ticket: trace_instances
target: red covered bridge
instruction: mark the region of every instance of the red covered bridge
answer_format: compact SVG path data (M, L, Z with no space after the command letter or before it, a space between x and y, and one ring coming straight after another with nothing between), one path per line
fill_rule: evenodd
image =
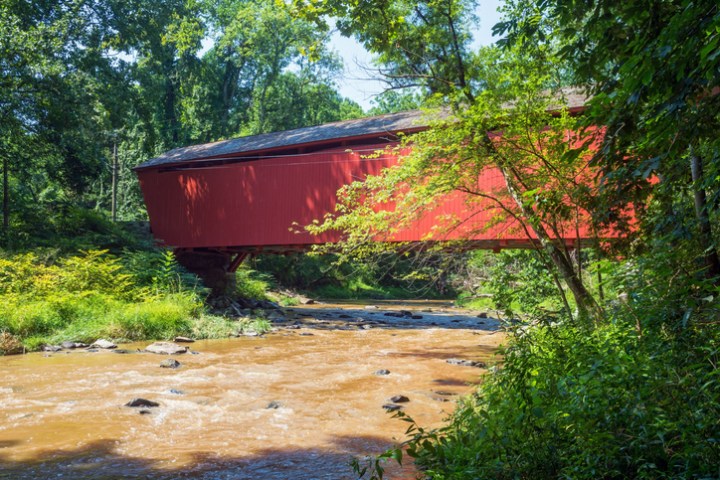
M293 225L306 225L334 210L337 190L350 182L363 179L397 163L397 156L387 153L374 157L367 157L372 152L398 144L400 132L408 134L428 128L419 111L393 114L246 137L175 149L136 167L154 235L161 244L174 248L181 254L191 252L225 256L231 272L248 253L271 252L279 253L306 249L315 244L338 241L340 233L326 233L317 237L297 230ZM490 249L528 247L531 242L511 220L487 229L478 228L490 220L490 215L476 214L464 226L433 240L471 240L474 247ZM462 195L454 195L424 218L394 237L393 241L416 242L426 240L439 218L450 215L471 218ZM489 171L479 179L490 191L502 185L501 173ZM574 235L567 242L575 242L579 239Z

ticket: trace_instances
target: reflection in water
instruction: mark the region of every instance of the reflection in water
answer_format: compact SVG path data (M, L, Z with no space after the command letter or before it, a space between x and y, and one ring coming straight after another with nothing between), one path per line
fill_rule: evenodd
M143 478L268 479L353 478L347 463L352 456L380 452L402 438L407 424L391 418L381 407L394 395L402 394L411 398L404 410L424 426L436 426L452 411L454 394L467 392L482 370L445 363L449 356L489 361L492 349L503 339L500 333L462 328L445 328L441 325L412 329L399 327L341 330L313 328L283 329L265 338L242 338L194 343L191 348L198 353L175 357L183 364L176 370L159 368L161 356L143 353L121 355L109 352L38 354L0 358L0 478ZM123 405L136 396L156 401L161 405L145 415ZM386 478L413 478L413 472L396 470ZM389 375L375 375L381 368L391 371ZM122 347L142 348L145 344Z

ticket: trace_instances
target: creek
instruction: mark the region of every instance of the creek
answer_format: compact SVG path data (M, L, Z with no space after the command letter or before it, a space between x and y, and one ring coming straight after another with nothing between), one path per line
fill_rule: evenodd
M110 350L94 352L79 350L0 357L0 478L29 479L199 478L204 479L355 479L348 464L353 457L379 453L403 439L408 424L395 418L383 408L395 394L409 397L402 409L424 427L437 427L453 410L457 396L468 393L485 369L448 363L448 358L495 363L494 353L504 338L495 320L451 308L441 302L416 301L372 304L322 304L294 307L275 322L278 330L265 336L200 341L190 344L191 353L172 356L182 364L177 370L158 367L165 356L141 352L150 342L119 345L134 353L118 354ZM145 409L146 414L124 405L137 396L160 403L159 407ZM390 468L386 479L416 478L412 466Z

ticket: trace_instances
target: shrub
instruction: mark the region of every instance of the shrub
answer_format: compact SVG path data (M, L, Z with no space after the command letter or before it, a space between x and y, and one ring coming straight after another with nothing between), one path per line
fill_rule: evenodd
M65 257L55 262L44 260L33 254L22 254L0 258L0 332L5 332L6 343L12 347L15 340L20 341L26 349L33 350L45 343L58 343L66 340L90 342L100 337L134 340L149 338L169 338L175 335L189 333L191 324L202 312L202 305L194 289L189 289L181 282L171 283L178 271L171 253L158 253L137 257L142 258L152 257L158 262L154 265L146 264L144 271L149 272L148 285L139 285L135 274L116 257L100 250L91 250L78 255ZM8 346L2 353L19 350ZM140 262L135 262L136 270L140 271Z
M63 259L58 266L59 287L68 292L74 292L95 291L110 294L119 298L134 299L138 292L134 289L133 276L123 271L123 266L117 258L108 254L106 250L88 250L81 256L74 256Z
M688 329L680 339L657 331L650 335L638 335L634 321L618 318L591 333L566 324L517 330L505 352L503 368L487 377L476 393L461 402L448 425L438 430L426 431L412 424L408 451L433 479L491 478L496 479L698 478L716 478L720 463L719 432L717 420L720 416L720 389L717 384L720 337L716 329Z
M269 287L270 282L270 278L267 276L254 271L242 265L236 272L236 294L241 297L246 298L262 300L266 298L266 293Z
M150 251L124 251L121 260L126 270L133 275L136 286L144 286L150 288L152 292L164 294L175 293L186 290L202 292L201 282L197 276L186 271L176 260L172 250L154 250Z

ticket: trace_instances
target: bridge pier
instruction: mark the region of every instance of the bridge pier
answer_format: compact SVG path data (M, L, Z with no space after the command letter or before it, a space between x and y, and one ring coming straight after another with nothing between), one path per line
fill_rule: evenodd
M174 253L177 262L189 271L201 278L206 287L211 288L211 296L215 297L232 296L236 288L235 270L244 259L234 258L230 253L213 250L202 250L176 249Z

